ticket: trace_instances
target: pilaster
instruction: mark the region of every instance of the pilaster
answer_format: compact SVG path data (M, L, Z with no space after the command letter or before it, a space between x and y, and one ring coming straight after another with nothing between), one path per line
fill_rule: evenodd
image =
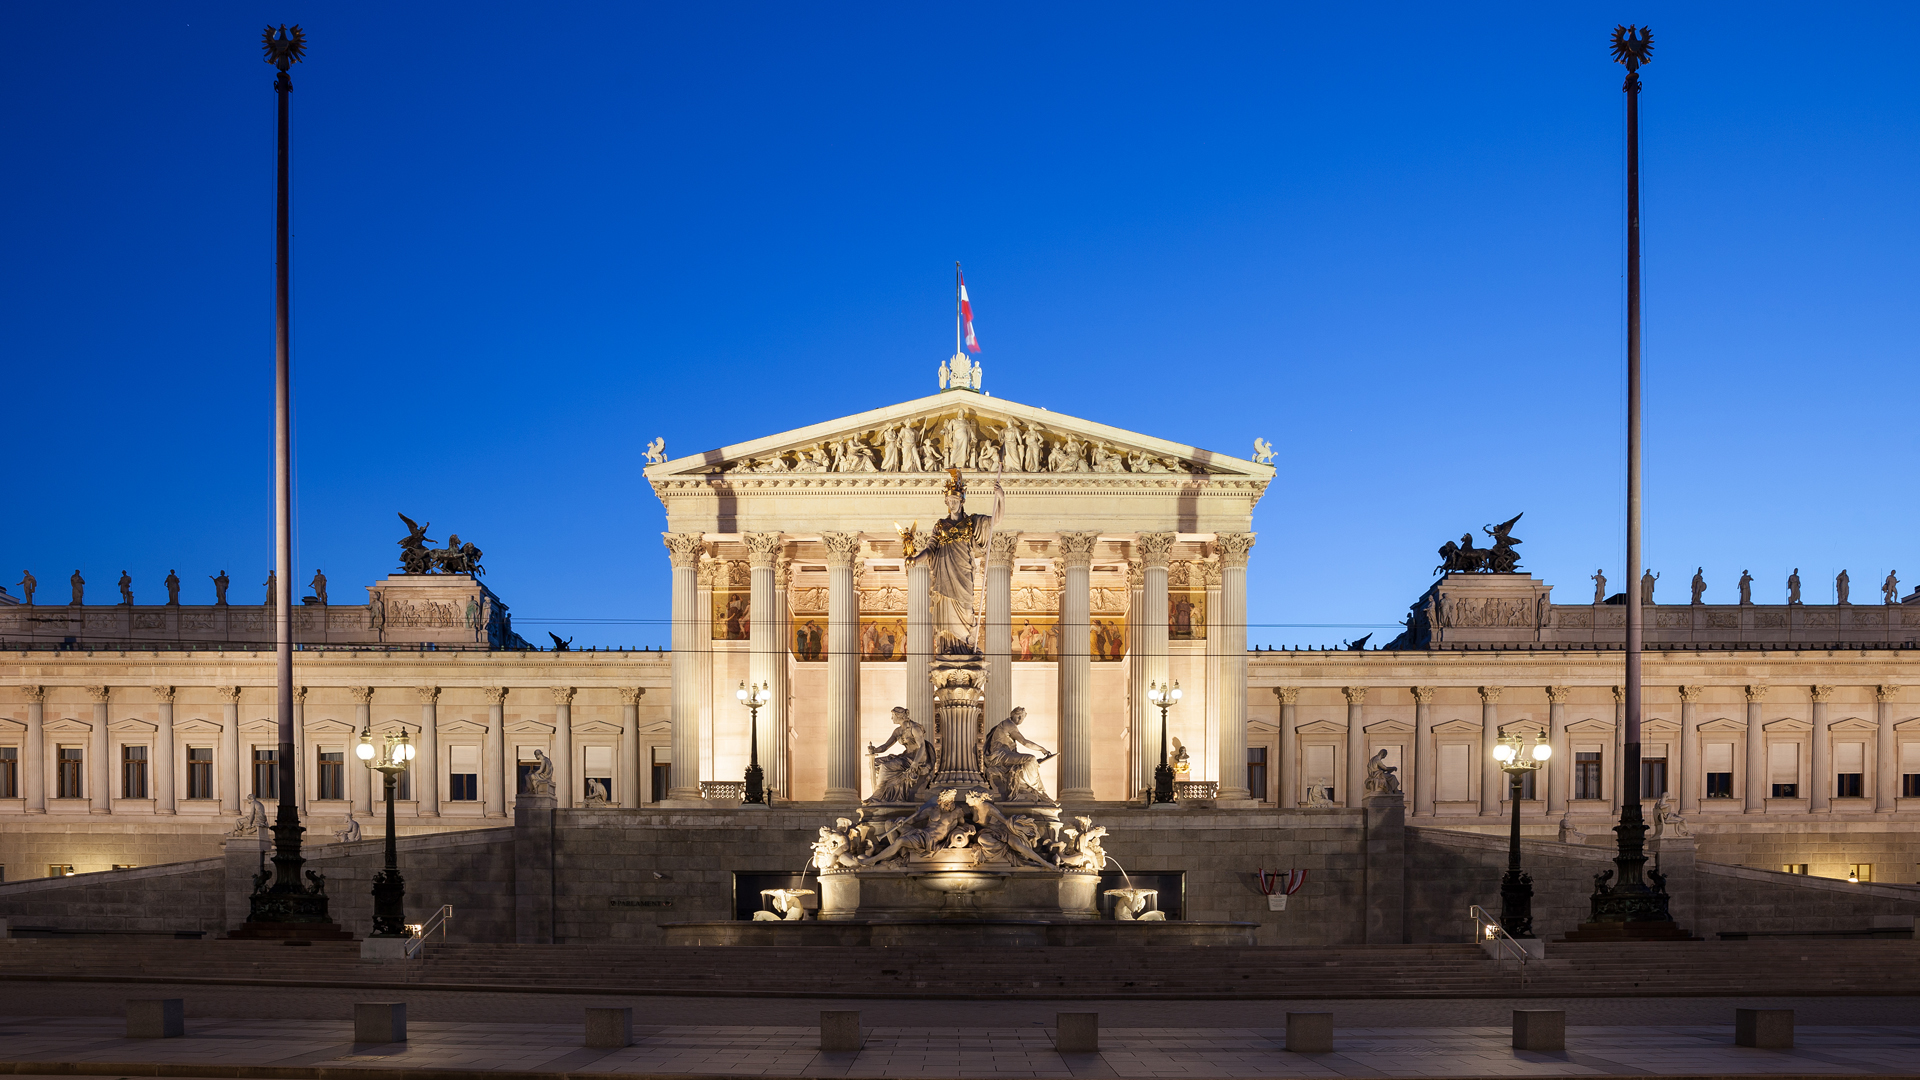
M931 730L934 714L934 697L931 679L932 637L930 606L931 563L924 557L907 561L908 585L906 702L911 718ZM927 551L932 544L932 534L926 530L919 530L912 536L916 551Z
M44 709L45 687L41 685L28 685L20 688L27 700L27 722L23 740L22 782L23 808L26 814L46 814L46 774L48 769L44 741Z
M1548 814L1556 816L1565 812L1570 791L1571 762L1566 731L1565 704L1570 692L1567 686L1548 686L1546 690L1549 701L1549 743L1552 752L1548 762L1546 791L1544 795Z
M1414 768L1410 771L1413 778L1413 794L1416 817L1431 817L1435 812L1434 786L1436 781L1436 773L1432 715L1433 687L1415 686L1410 688L1415 704Z
M1883 684L1876 687L1877 716L1875 807L1876 813L1895 813L1899 792L1899 753L1894 724L1894 698L1901 687L1891 684Z
M1276 806L1291 810L1300 804L1298 774L1297 715L1298 689L1293 687L1275 687L1274 691L1280 707L1280 720L1278 740L1278 782L1276 790Z
M508 691L505 687L487 687L482 690L488 703L488 724L483 751L482 782L483 811L488 818L505 818L505 793L517 787L516 763L509 763L506 756L504 734L504 701Z
M1701 798L1702 772L1698 728L1698 701L1703 688L1697 685L1683 685L1678 688L1681 701L1681 730L1679 738L1678 794L1682 813L1688 815L1698 812Z
M347 751L346 776L351 802L351 812L367 817L372 815L372 770L356 756L354 748L361 733L370 733L370 704L374 688L369 686L353 686L348 689L355 702L355 732L351 735Z
M1828 725L1828 703L1834 688L1830 685L1815 685L1810 687L1812 723L1808 784L1809 813L1830 815L1833 780L1831 764L1831 738Z
M1762 708L1768 689L1766 685L1755 684L1744 687L1747 702L1746 717L1746 778L1743 786L1744 812L1748 814L1765 813L1767 770L1765 758Z
M1507 785L1505 777L1492 753L1499 736L1499 702L1504 688L1497 686L1481 686L1479 691L1482 702L1483 732L1479 751L1482 767L1480 801L1482 815L1495 814L1500 811L1501 795Z
M414 763L409 770L413 774L412 793L416 802L416 816L426 818L440 817L440 803L438 782L441 772L438 753L437 724L437 700L440 690L438 686L419 686L414 689L420 706L420 734Z
M216 687L217 692L224 700L219 768L219 778L217 782L222 811L230 815L237 815L242 798L249 790L245 782L246 764L242 759L238 704L241 687L235 686Z
M151 690L158 704L158 721L152 760L150 764L155 813L164 816L177 815L177 798L175 782L174 702L175 688L171 686L152 686Z
M646 801L641 789L641 777L644 773L639 764L638 705L646 690L639 687L619 687L618 691L622 701L621 739L618 758L616 779L618 804L630 808L640 806Z
M1368 688L1363 686L1346 686L1341 689L1347 703L1347 724L1345 754L1345 779L1340 795L1343 805L1357 808L1363 806L1367 757L1364 717L1364 709Z
M554 785L556 808L573 808L580 800L580 784L575 777L575 769L571 707L576 691L573 686L550 686L550 691L556 711L552 758L554 769Z
M93 724L89 739L86 794L92 815L111 815L112 800L109 726L110 722L110 687L102 685L84 687L94 702L92 709Z

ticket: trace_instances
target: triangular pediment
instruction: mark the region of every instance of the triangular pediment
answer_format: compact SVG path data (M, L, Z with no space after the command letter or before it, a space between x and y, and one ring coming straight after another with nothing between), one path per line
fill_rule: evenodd
M351 733L354 729L352 724L346 721L330 718L323 718L319 719L308 719L305 723L306 729L310 732L317 732L324 731L330 733L343 731Z
M505 731L510 734L551 736L555 730L554 725L544 724L530 720L519 719L508 721L505 726Z
M158 724L134 718L124 718L110 722L109 727L110 732L123 734L128 733L151 733L158 730Z
M672 727L670 720L642 725L638 732L643 735L671 735Z
M1720 717L1700 724L1698 730L1704 733L1719 732L1744 732L1746 728L1745 722L1725 717Z
M1298 725L1296 731L1300 734L1326 734L1343 733L1347 730L1346 725L1326 720L1317 720L1307 723Z
M1277 726L1268 722L1257 720L1249 720L1247 727L1250 734L1278 734Z
M44 722L44 730L49 733L71 733L88 732L92 731L92 725L74 718L68 717Z
M1452 736L1469 735L1478 735L1482 729L1479 723L1463 719L1458 719L1434 725L1432 730L1436 734L1443 734Z
M440 719L436 726L439 733L446 734L459 734L463 735L478 734L484 734L487 730L486 724L465 719Z
M1783 734L1797 732L1803 732L1811 730L1811 724L1805 721L1794 718L1783 718L1762 724L1763 730L1770 732Z
M1414 726L1406 721L1395 719L1388 719L1364 727L1363 730L1369 734L1381 735L1388 734L1410 734L1414 732Z
M1595 734L1603 733L1612 734L1615 725L1613 721L1594 718L1586 718L1567 725L1568 732Z
M1869 732L1877 730L1877 726L1874 722L1858 717L1851 717L1829 724L1829 731L1840 731Z
M202 718L192 718L182 721L177 721L174 726L176 733L193 734L217 734L223 730L223 724Z
M1915 717L1897 723L1893 726L1898 730L1903 732L1912 731L1920 731L1920 717Z
M949 463L945 445L954 419L969 420L975 453L962 469L977 470L977 449L981 442L1001 446L1007 423L1016 422L1021 434L1022 462L1006 462L1006 474L1153 479L1216 475L1264 481L1275 475L1273 466L976 393L951 391L650 465L645 471L650 482L724 475L733 480L802 477L843 479L907 478L941 473ZM888 432L912 427L920 469L908 469L899 452L887 455ZM1095 469L1095 446L1120 452L1122 462L1106 473ZM1028 431L1038 438L1039 474L1028 468ZM924 460L929 435L937 446L934 461Z
M617 735L621 733L621 725L599 720L590 720L582 722L576 722L573 729L576 734Z

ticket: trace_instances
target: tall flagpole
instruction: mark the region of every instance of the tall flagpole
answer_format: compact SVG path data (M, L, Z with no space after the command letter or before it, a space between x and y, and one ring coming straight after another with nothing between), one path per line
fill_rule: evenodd
M955 356L961 356L963 349L962 305L961 300L962 278L960 261L956 261L955 311L956 315L956 351Z

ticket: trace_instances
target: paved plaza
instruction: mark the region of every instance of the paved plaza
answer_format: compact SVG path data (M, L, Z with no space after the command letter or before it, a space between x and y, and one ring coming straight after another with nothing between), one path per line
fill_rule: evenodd
M814 999L610 998L546 994L376 993L339 989L311 990L49 982L0 986L0 1071L18 1072L34 1063L71 1063L91 1075L134 1075L163 1064L168 1075L272 1075L286 1079L336 1077L345 1069L570 1074L905 1077L1055 1077L1751 1075L1920 1075L1920 1001L1910 998L1328 1000L1316 1002L1141 1002L838 1001ZM187 1001L187 1035L174 1040L127 1040L121 1013L126 997L177 996ZM1794 1008L1799 1023L1795 1049L1766 1051L1733 1046L1734 1007ZM410 1003L408 1043L355 1044L350 1016L353 1000L400 998ZM1566 1009L1569 1024L1564 1054L1512 1050L1508 1022L1512 1008ZM610 1005L634 1007L634 1046L618 1049L583 1048L583 1008ZM1307 1055L1284 1051L1286 1011L1331 1011L1336 1022L1334 1053ZM1052 1048L1052 1017L1063 1010L1101 1012L1100 1053L1063 1055ZM858 1053L819 1051L818 1012L833 1008L860 1009L867 1035Z

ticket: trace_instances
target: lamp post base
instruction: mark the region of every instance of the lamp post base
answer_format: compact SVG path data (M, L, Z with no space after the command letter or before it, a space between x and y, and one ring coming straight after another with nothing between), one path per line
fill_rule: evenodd
M1173 804L1175 800L1174 787L1174 771L1169 765L1162 763L1155 768L1152 803L1163 805Z
M315 923L247 922L227 933L229 940L325 941L354 941L354 935L333 922Z
M1579 929L1567 933L1559 940L1567 942L1697 941L1701 939L1671 921L1645 921L1641 922L1592 922L1580 924Z
M1533 938L1531 903L1533 898L1533 888L1530 875L1522 871L1509 869L1503 876L1501 884L1501 913L1499 921L1502 928L1508 936L1517 939Z

